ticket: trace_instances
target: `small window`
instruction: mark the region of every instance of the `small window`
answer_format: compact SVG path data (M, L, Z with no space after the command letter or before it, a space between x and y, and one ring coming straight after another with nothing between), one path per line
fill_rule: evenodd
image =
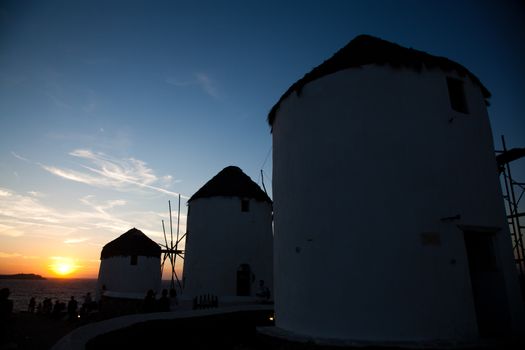
M137 265L138 261L138 256L136 255L132 255L130 258L130 265Z
M450 101L452 109L458 112L468 114L468 110L465 92L464 88L464 84L462 80L450 77L447 77L447 82Z
M241 202L241 211L244 212L249 212L250 207L250 203L248 199L242 199Z

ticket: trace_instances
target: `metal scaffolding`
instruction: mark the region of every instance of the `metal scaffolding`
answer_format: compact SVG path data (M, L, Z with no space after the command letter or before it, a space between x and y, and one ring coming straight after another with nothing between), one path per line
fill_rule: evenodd
M524 284L525 280L525 249L523 241L523 234L525 230L525 212L522 208L520 211L520 201L523 197L525 192L525 182L519 182L513 179L511 169L510 163L525 156L525 148L515 148L508 150L505 141L504 136L501 136L503 149L502 151L496 151L496 157L503 186L502 187L509 228L511 235L514 256L520 279Z

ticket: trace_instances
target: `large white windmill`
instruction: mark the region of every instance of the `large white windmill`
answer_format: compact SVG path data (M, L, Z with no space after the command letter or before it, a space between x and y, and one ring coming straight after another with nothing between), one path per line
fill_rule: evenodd
M174 239L172 223L171 202L168 200L169 210L170 234L170 239L168 243L167 234L165 228L164 220L162 220L162 226L165 240L165 244L158 243L161 248L161 254L164 254L161 258L161 277L162 275L166 261L168 260L171 267L171 274L170 291L176 290L176 283L180 291L184 288L175 269L177 258L184 259L185 250L180 248L182 240L187 236L185 232L181 237L180 232L180 207L181 197L179 193L178 200L178 208L176 232L175 241Z

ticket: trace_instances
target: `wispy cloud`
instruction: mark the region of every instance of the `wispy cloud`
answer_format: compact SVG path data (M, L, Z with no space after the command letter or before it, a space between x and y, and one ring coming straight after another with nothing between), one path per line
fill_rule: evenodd
M34 197L40 198L45 196L44 193L36 191L28 191L27 193Z
M64 99L53 93L46 93L47 97L51 100L56 107L66 109L71 109L72 107L70 104L66 103Z
M0 189L0 197L8 197L12 195L12 193L4 189Z
M193 78L188 80L181 80L171 77L167 78L165 81L169 84L178 87L198 86L200 89L208 95L218 100L219 96L218 89L217 89L215 81L211 79L209 75L202 72L194 73Z
M50 69L45 72L46 79L46 83L44 87L44 95L48 97L49 99L57 108L71 110L72 106L67 96L70 89L64 86L62 82L62 75L58 72L52 69Z
M169 212L139 211L124 211L117 215L113 211L122 206L126 206L127 202L123 200L113 200L99 201L91 194L80 199L80 202L89 207L96 217L97 221L92 223L97 229L110 230L114 232L123 232L123 228L129 229L131 225L141 229L150 236L159 238L163 237L161 222L163 220L167 221L169 217ZM186 226L187 216L181 213L180 220L180 232L186 232ZM174 223L177 218L177 213L172 213ZM165 229L169 230L168 225Z
M31 259L35 259L40 258L37 256L29 256L18 253L12 253L0 252L0 258L16 258Z
M0 225L0 234L15 236L19 236L17 228L16 230L17 225L11 226L13 225L6 226L5 223L30 223L53 224L59 223L63 219L63 215L57 212L55 212L40 204L38 200L31 196L22 195L6 188L0 188L0 194L2 198L0 201L0 217L2 217L2 225Z
M19 230L15 227L11 225L1 224L0 222L0 236L15 237L19 237L23 236L23 232Z
M85 242L90 239L86 237L80 237L78 238L71 238L64 240L64 243L67 244L76 244Z
M218 95L217 90L215 84L208 75L207 75L203 73L198 73L194 76L196 76L199 86L209 95L214 98L218 98Z
M106 213L106 210L114 208L114 207L126 205L127 201L120 199L112 200L104 201L106 202L96 204L91 201L95 197L92 195L88 195L80 199L81 202L91 207L100 213Z
M100 227L104 227L112 229L116 226L117 227L121 227L127 224L130 225L126 221L116 217L109 211L118 206L122 206L126 204L126 201L121 199L113 200L108 200L100 202L96 201L95 197L91 195L87 195L80 199L80 202L89 207L91 210L98 218L103 219L102 221L95 224Z
M23 157L16 153L12 151L11 153L14 157L18 159L26 162L30 162L30 160L26 159L28 158Z
M165 79L165 82L171 85L179 87L184 87L193 85L197 84L195 80L179 80L175 78L171 77L169 77Z
M158 185L160 183L165 182L165 177L158 178L152 169L148 167L146 162L133 158L118 159L100 152L96 153L86 149L78 149L68 153L72 156L89 161L90 165L80 164L84 171L73 170L46 165L40 165L43 169L55 175L69 180L86 184L97 187L111 188L122 191L126 191L136 189L144 189L178 197L179 194ZM180 195L187 200L189 197Z
M21 194L6 188L0 188L1 199L0 204L0 235L14 237L20 237L26 235L37 236L44 228L47 236L67 236L75 232L102 228L114 232L121 232L132 225L133 221L126 221L109 211L117 205L121 205L126 202L118 199L95 203L95 198L90 198L89 202L86 198L81 199L81 203L88 204L89 210L60 210L43 204L39 198Z

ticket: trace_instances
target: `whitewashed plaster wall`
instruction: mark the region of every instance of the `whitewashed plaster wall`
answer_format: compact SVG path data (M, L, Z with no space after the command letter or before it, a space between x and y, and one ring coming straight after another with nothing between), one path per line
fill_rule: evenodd
M462 225L499 228L495 238L498 263L503 270L505 291L514 329L524 326L523 311L498 179L489 119L480 88L467 78L436 70L424 70L420 73L407 69L393 69L388 66L367 65L360 68L344 70L308 83L298 96L295 92L282 102L273 124L273 158L275 302L277 327L311 336L365 340L392 341L476 338L478 334ZM455 77L464 81L469 114L456 113L450 106L446 76ZM460 220L441 220L460 214Z
M236 296L236 290L237 270L241 264L249 264L253 275L251 290L252 297L257 291L258 283L261 278L269 288L273 289L273 258L272 209L270 203L249 199L250 211L241 213L241 197L220 197L198 198L190 202L187 226L187 232L184 268L184 296L191 297L203 294L211 294L219 296Z
M148 290L151 289L158 294L161 285L160 262L159 258L152 257L138 256L136 265L130 265L131 256L115 256L101 260L99 275L97 283L97 297L104 284L107 291L112 292L138 294L145 296Z

